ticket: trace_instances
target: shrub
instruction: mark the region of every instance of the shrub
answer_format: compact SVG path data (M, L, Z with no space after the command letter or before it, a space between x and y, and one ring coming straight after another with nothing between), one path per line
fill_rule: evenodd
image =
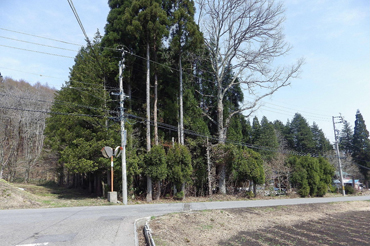
M318 185L317 196L322 197L326 194L327 190L327 184L323 183L325 182L320 182L319 187Z
M249 199L253 197L254 197L254 195L253 191L246 191L246 193L245 193L247 198L249 198Z
M332 193L336 193L338 189L335 185L331 185L330 188L330 192Z
M354 188L351 186L350 185L346 185L345 188L345 193L348 194L354 194L355 192Z
M182 200L184 197L184 192L182 191L178 192L174 195L174 197L177 201L178 200Z
M306 197L308 196L310 192L310 188L306 180L305 183L304 181L301 187L298 191L298 194L302 197Z

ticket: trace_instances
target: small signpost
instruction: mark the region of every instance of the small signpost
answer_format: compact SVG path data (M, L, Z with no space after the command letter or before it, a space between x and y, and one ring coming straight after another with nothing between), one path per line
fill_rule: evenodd
M118 146L114 149L108 146L104 146L101 151L104 157L106 158L110 158L111 160L111 192L108 192L108 201L113 203L117 203L117 192L114 192L113 189L113 157L119 157L122 152L123 148L120 146Z

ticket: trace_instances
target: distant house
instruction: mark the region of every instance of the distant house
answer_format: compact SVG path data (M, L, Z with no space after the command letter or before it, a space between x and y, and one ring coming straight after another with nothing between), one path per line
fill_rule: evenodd
M348 185L353 187L355 188L354 189L358 190L362 190L363 186L363 184L358 181L360 180L356 179L354 180L355 184L354 187L353 185L353 179L349 178L345 178L344 177L343 182L345 186ZM342 188L340 187L341 185L341 181L338 179L337 179L333 181L336 186L338 187L336 188Z

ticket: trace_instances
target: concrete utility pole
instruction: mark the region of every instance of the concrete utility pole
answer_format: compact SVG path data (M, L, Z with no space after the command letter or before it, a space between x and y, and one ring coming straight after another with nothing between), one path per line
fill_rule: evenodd
M342 116L334 116L332 117L333 123L334 132L335 140L335 145L338 161L339 171L340 175L340 179L341 183L342 191L343 196L345 196L345 190L343 178L341 163L340 157L339 144L339 130L336 130L335 124L338 123L343 123L343 119ZM336 117L337 118L340 120L337 122L335 122Z
M181 56L181 52L180 55L179 62L179 66L180 86L179 90L180 94L179 96L180 104L180 124L180 144L183 145L184 145L184 131L183 114L183 89L182 72L182 67Z
M125 54L123 50L122 55L122 61L119 62L119 79L120 93L119 91L120 99L120 113L121 135L121 145L123 149L122 152L122 192L123 204L127 206L127 182L126 163L126 137L127 135L125 130L124 121L124 100L126 96L125 96L123 88L123 80L122 73L125 66L124 63L125 59L124 56Z

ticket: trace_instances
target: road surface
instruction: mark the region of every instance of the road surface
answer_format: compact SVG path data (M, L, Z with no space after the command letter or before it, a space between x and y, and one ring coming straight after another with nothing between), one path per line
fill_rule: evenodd
M370 196L357 196L353 197L347 196L346 197L324 198L310 198L239 201L218 202L184 203L156 204L117 206L89 207L58 208L48 209L1 210L0 211L0 245L5 246L36 246L47 245L51 246L58 245L74 245L78 246L87 245L118 245L131 246L135 245L134 236L134 221L138 218L150 216L158 216L168 213L195 210L235 208L292 205L314 203L324 203L344 201L370 200Z

